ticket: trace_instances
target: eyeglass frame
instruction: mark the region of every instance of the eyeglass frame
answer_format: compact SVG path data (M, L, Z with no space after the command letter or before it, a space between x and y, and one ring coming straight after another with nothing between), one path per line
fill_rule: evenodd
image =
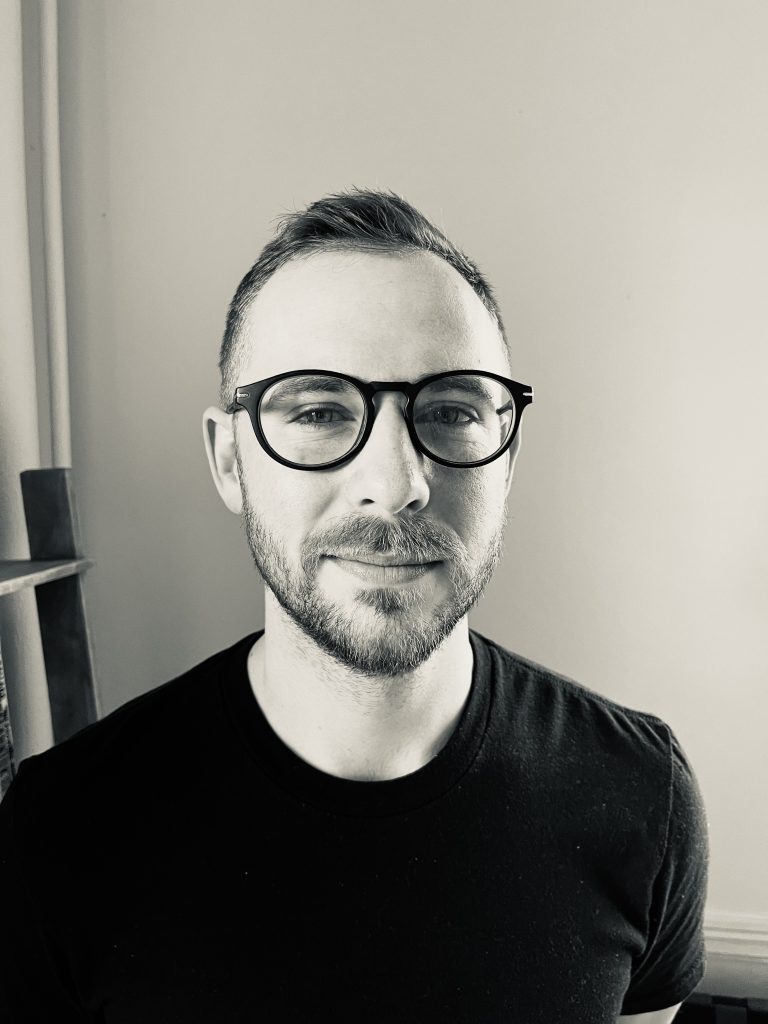
M417 382L397 381L365 381L344 373L318 369L304 369L284 372L237 388L232 402L224 411L230 415L243 410L247 411L258 443L269 456L286 467L308 471L332 469L348 461L360 452L370 437L377 413L373 400L375 395L387 391L398 391L406 396L403 412L410 438L415 450L437 463L452 468L476 468L494 461L505 453L517 435L525 408L534 401L533 387L495 373L471 369L446 371L421 378ZM352 448L342 456L330 462L314 465L295 463L286 459L273 449L267 440L260 423L260 406L264 393L274 384L284 379L311 375L333 377L353 384L364 398L366 419L362 432ZM413 420L413 408L419 392L434 381L455 376L484 376L503 384L511 394L515 404L515 421L509 436L498 451L490 456L472 463L457 463L440 457L432 453L419 438Z

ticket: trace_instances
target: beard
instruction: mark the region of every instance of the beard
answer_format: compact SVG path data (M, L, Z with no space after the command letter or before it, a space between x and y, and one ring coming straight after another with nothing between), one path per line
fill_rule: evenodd
M290 562L283 544L258 515L243 487L243 522L254 563L268 588L288 615L318 647L346 667L369 677L395 677L414 670L431 656L480 597L501 558L506 514L505 502L490 537L474 562L458 535L449 527L416 517L388 523L369 515L353 514L331 522L326 528L310 533L300 545L298 566ZM404 588L363 586L353 596L358 609L345 607L323 592L317 580L322 557L362 558L374 554L388 554L407 563L441 561L447 570L449 593L436 607L425 608L431 588L417 586ZM359 606L371 610L367 615Z

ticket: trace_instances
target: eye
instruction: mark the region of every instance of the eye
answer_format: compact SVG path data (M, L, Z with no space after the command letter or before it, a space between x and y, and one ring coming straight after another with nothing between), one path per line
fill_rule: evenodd
M467 407L450 404L431 405L421 412L418 418L418 423L432 423L445 426L460 426L478 422L478 418L475 412Z
M299 411L288 421L293 424L315 426L329 425L340 422L348 422L353 417L345 410L329 406L316 406Z

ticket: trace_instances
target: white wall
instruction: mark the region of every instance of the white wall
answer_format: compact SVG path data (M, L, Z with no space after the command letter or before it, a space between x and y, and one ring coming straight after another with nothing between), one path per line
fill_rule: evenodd
M261 592L238 524L218 502L206 468L198 424L201 409L217 396L216 354L228 299L267 238L275 215L350 184L394 188L424 210L478 261L497 288L513 342L515 376L536 386L536 403L527 413L504 564L472 622L499 641L632 707L657 713L673 726L694 763L709 811L712 843L711 912L768 916L766 781L766 438L768 195L768 6L761 0L585 0L477 0L329 0L315 4L261 0L68 0L61 8L65 228L74 420L74 466L87 553L98 561L86 584L105 710L161 682L261 624Z
M1 4L0 9L0 225L0 558L3 562L30 558L19 473L40 466L33 308L30 259L30 234L26 201L25 86L22 53L22 13L19 5ZM11 715L14 750L19 758L51 745L53 738L35 597L31 589L0 597L0 684L5 678Z

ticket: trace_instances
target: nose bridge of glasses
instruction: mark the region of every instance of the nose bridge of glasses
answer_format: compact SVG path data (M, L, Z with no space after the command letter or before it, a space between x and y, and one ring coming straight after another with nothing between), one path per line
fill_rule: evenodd
M410 404L412 398L414 386L412 383L405 381L396 381L392 382L380 381L372 381L368 383L366 388L377 413L381 407L381 403L380 399L388 392L400 393L404 397L404 401L400 402L401 411L405 412Z
M421 459L423 452L414 433L411 419L413 406L411 390L415 386L407 382L371 382L368 386L368 397L372 411L368 424L368 429L360 439L367 435L368 440L363 442L364 447L371 449L371 438L376 449L375 459L380 460L383 450L393 454L399 466L410 465L414 458ZM414 470L407 470L409 475Z

